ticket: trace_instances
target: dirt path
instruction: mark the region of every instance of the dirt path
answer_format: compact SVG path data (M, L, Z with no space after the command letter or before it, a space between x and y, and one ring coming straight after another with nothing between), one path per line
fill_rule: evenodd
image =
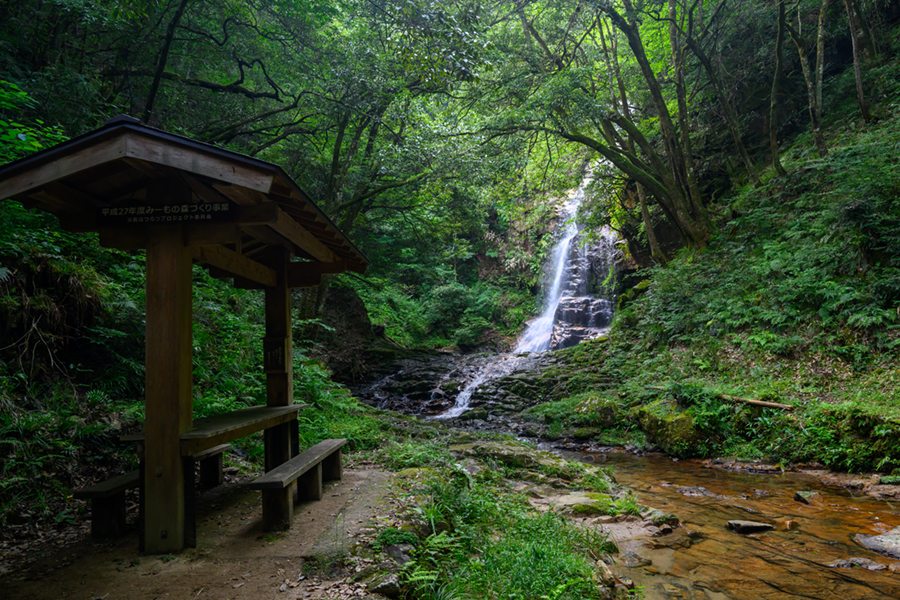
M259 494L239 484L226 484L201 496L198 503L197 546L176 556L144 556L137 552L137 532L109 543L94 543L88 538L39 558L25 570L13 571L0 579L0 598L12 600L102 599L106 600L207 599L231 600L276 598L283 600L363 596L364 588L347 584L331 585L348 575L332 569L329 559L364 538L373 525L391 518L393 502L391 476L372 467L345 468L343 481L326 485L323 500L297 505L292 530L271 534L262 530Z

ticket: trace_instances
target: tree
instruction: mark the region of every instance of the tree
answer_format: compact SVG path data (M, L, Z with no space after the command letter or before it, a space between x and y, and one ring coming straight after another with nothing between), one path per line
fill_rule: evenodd
M785 177L787 173L780 161L777 138L778 132L778 121L777 117L778 103L778 93L779 81L782 77L783 63L783 46L785 27L785 0L778 0L778 23L775 56L775 65L770 96L769 127L769 138L772 161L777 173Z
M798 32L790 23L785 23L788 32L798 51L802 71L807 89L810 120L810 127L813 134L818 154L824 157L828 152L822 129L822 121L823 99L822 90L824 74L825 36L825 26L830 0L823 0L819 12L816 40L815 66L811 69L808 57L808 44Z

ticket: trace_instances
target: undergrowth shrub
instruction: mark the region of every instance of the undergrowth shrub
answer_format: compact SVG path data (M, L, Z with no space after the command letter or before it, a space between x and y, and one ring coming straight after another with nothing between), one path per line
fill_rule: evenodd
M685 253L666 267L651 268L652 281L644 295L624 307L617 319L633 326L637 334L656 344L688 344L734 332L745 334L747 342L778 355L791 356L803 351L823 349L863 366L876 346L886 350L897 347L897 336L884 335L900 326L900 244L900 176L891 159L897 154L900 123L892 121L862 134L846 145L834 148L828 157L796 166L787 178L771 180L766 189L744 188L731 205L738 214L703 252ZM853 335L837 336L834 331L853 331ZM862 344L847 341L848 337L863 340Z
M596 585L592 583L593 563L603 555L616 549L606 535L592 528L580 527L556 512L538 513L522 499L495 491L491 485L481 484L472 485L464 476L449 477L445 473L422 489L413 491L417 500L413 510L433 523L446 523L451 528L429 536L422 545L427 549L430 540L440 538L430 553L420 550L409 573L418 581L423 597L434 597L441 589L444 597L523 598L549 597L571 599L599 597Z

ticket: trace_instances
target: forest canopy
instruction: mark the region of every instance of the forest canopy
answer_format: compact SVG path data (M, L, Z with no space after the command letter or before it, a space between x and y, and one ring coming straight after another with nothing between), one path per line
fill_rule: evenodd
M286 169L375 262L368 284L353 282L383 323L404 341L478 342L493 332L512 334L532 311L557 199L580 182L590 164L594 192L582 218L595 225L611 225L627 243L635 266L665 265L680 248L704 249L730 207L719 202L742 184L760 185L769 165L782 174L779 141L800 136L813 138L804 144L824 157L829 150L823 132L829 120L847 116L835 109L848 95L831 76L853 67L859 123L878 120L879 100L898 91L882 67L895 50L889 31L898 9L889 0L602 0L451 2L420 0L232 0L34 2L14 0L0 8L0 160L8 161L91 129L123 111L153 125L274 162ZM318 315L325 289L305 303L307 318Z

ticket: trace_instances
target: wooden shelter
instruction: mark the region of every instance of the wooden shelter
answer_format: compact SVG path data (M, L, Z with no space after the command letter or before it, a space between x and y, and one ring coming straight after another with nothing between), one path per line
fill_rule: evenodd
M276 467L291 456L290 422L298 413L293 401L290 288L318 285L323 274L352 271L363 274L369 262L279 166L143 125L131 117L119 116L94 131L0 168L0 200L13 199L57 215L63 227L69 231L97 232L102 246L123 249L146 249L146 415L142 462L143 546L148 553L172 553L192 544L191 503L185 511L185 492L193 489L193 454L251 432L266 429L266 471ZM267 404L194 427L192 410L192 263L206 268L215 278L232 279L237 287L265 290L264 368L267 380ZM291 509L262 494L267 520L290 520Z

